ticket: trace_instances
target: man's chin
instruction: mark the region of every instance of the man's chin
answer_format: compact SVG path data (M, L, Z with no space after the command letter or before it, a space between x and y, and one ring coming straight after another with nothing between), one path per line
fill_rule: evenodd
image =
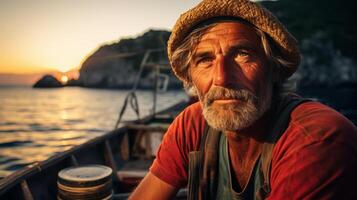
M227 110L230 111L238 111L243 107L246 105L240 101L232 100L225 101L227 100L225 100L221 102L221 100L213 102L208 108L209 110L213 111L222 115L226 114Z
M237 108L233 106L225 105L220 105L218 110L215 105L209 108L205 108L203 111L203 114L208 124L213 128L222 131L234 131L241 130L249 126L254 123L257 119L258 118L257 113L258 112L254 111L250 112L243 109L237 110Z

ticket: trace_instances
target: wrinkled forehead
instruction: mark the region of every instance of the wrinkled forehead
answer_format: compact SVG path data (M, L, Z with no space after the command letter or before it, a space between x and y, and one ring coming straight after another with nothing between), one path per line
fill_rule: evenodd
M258 33L258 30L251 26L245 23L241 23L240 21L221 21L207 26L196 35L192 35L195 39L193 43L190 45L192 56L199 52L211 50L220 50L224 52L228 52L231 48L239 49L249 49L253 50L257 52L264 52L263 48L262 39Z
M202 21L195 25L191 28L189 33L186 37L185 41L189 40L194 39L191 48L195 49L200 41L211 38L221 39L227 37L229 34L231 40L234 36L238 37L242 37L255 43L260 43L261 41L260 37L258 33L258 29L253 25L245 20L237 17L215 17Z

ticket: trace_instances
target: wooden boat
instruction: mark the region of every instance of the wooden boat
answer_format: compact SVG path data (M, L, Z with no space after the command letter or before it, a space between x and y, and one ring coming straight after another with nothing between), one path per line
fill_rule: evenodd
M90 140L81 145L72 148L41 162L26 167L0 180L0 200L21 199L27 200L38 199L57 199L58 189L57 184L58 174L60 170L73 166L80 166L92 164L98 164L107 166L111 168L113 172L112 177L113 188L114 194L112 199L127 199L130 193L137 185L147 172L155 156L155 150L158 146L169 125L177 115L187 104L187 102L181 102L174 105L169 108L157 113L155 112L156 106L156 93L159 88L155 82L152 115L133 121L121 123L121 127L118 127L127 104L130 103L136 113L139 114L135 92L137 87L144 67L146 66L153 67L158 73L163 64L151 63L148 62L150 54L155 52L162 51L162 49L155 49L146 51L140 67L139 73L132 90L128 95L126 99L114 130L99 137ZM187 189L182 189L177 194L176 199L186 199L187 193ZM158 77L162 74L157 74Z
M131 192L145 175L154 158L154 152L152 140L154 134L157 137L162 137L169 125L177 114L186 106L186 102L181 102L173 106L152 116L143 119L130 122L125 122L123 126L113 131L88 141L67 151L58 154L44 161L31 165L0 180L0 199L23 199L27 200L36 199L55 199L58 191L57 186L57 175L60 170L72 166L77 166L91 164L99 164L111 167L113 171L113 186L114 194L113 199L126 199ZM186 199L186 190L183 189L177 194L177 199Z

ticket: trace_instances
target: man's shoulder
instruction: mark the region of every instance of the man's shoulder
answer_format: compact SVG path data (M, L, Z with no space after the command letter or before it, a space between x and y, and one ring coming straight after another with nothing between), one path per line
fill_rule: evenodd
M202 107L200 103L201 102L197 102L193 103L186 107L183 111L184 113L191 114L202 114Z
M176 118L174 122L175 123L183 123L181 124L185 126L186 124L194 122L195 123L200 123L204 121L204 119L202 113L202 108L199 102L196 102L186 107Z
M195 122L199 123L202 121L203 117L202 112L202 108L199 102L197 102L188 106L179 113L175 119L172 124L179 124L182 126L186 126L188 122L189 123Z
M340 113L328 106L316 101L308 101L297 106L292 112L290 116L290 122L286 130L281 139L277 144L277 146L285 146L290 148L288 149L299 148L315 143L322 142L331 142L343 144L349 143L357 145L357 129L355 125Z
M173 142L174 141L181 147L186 149L185 152L189 152L197 149L201 138L203 134L204 130L205 122L204 118L202 114L202 109L200 103L194 103L185 108L175 119L169 128L164 137L169 141Z
M291 114L291 120L285 132L275 146L273 151L272 162L271 179L272 197L293 195L294 199L299 199L313 197L318 194L337 195L335 194L347 195L351 194L349 190L345 190L355 179L357 174L355 171L357 164L357 160L356 156L357 150L357 128L347 119L342 114L327 106L315 101L311 101L302 103L295 108ZM298 192L295 188L299 188Z
M356 128L353 123L340 113L332 108L319 102L315 101L310 101L303 103L298 106L292 111L291 115L290 126L294 126L294 127L299 129L303 129L302 131L306 132L310 132L318 130L322 132L330 130L352 130L356 131Z

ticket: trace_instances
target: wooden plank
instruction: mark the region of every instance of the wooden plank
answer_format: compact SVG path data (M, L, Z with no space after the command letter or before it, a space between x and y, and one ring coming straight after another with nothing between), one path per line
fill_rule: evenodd
M119 170L121 171L117 171L118 178L119 177L121 178L119 179L132 178L144 178L144 176L149 172L146 170L135 170L137 171L129 170Z
M21 182L21 187L24 199L27 200L33 200L33 197L31 192L29 188L26 180L25 180Z
M125 134L121 142L120 143L120 154L121 158L125 161L129 159L130 158L130 154L129 143L128 134Z
M104 147L104 156L106 164L114 171L112 172L116 172L117 171L117 167L115 163L114 158L112 153L110 144L108 140L105 140ZM117 180L118 182L119 178L116 173L113 173L113 177L116 182Z
M145 154L146 158L150 158L152 155L151 140L151 135L149 134L145 134Z
M75 156L73 154L69 157L71 158L71 162L73 166L78 166L78 162Z

